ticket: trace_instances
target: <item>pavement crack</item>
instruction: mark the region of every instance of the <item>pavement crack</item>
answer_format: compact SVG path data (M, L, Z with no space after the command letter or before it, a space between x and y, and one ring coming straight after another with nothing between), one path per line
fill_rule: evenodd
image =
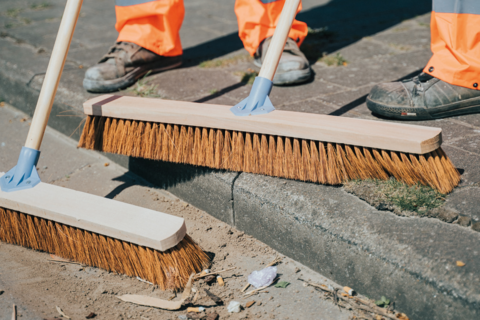
M235 211L234 202L235 204L234 197L234 193L235 183L238 178L241 174L239 171L232 181L231 190L231 195L232 213L232 225L235 226L236 226Z

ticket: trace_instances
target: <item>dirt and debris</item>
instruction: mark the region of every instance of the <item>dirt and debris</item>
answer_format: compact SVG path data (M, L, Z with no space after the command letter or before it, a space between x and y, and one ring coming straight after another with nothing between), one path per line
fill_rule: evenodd
M305 287L310 286L325 293L327 298L332 299L336 305L343 308L356 311L355 317L362 319L381 319L388 319L397 320L400 318L406 320L410 319L405 314L398 312L388 307L391 305L391 301L383 296L378 301L372 300L362 296L339 293L343 289L329 285L315 283L298 278L303 282Z
M214 302L218 305L222 305L224 304L223 300L214 294L209 291L208 289L204 288L204 290L208 297Z
M329 285L336 284L296 262L281 255L270 247L210 216L198 209L166 193L145 187L139 187L144 194L133 196L125 191L119 194L116 199L182 217L186 220L188 232L212 258L211 270L203 275L195 275L192 287L192 292L179 309L172 311L121 301L118 297L133 295L145 296L172 303L180 299L181 294L171 291L162 291L156 286L138 279L88 266L80 265L58 257L17 246L1 243L0 248L0 288L19 298L24 305L41 319L52 319L59 316L55 306L60 306L63 313L73 319L85 319L87 315L95 315L94 319L146 319L150 320L157 319L176 320L197 317L208 320L221 319L268 319L272 316L276 319L294 319L300 317L306 319L315 318L316 311L309 308L313 303L321 308L325 314L325 319L346 320L357 314L354 310L340 310L329 302L325 295L302 287L302 283L295 278L304 276ZM279 275L269 288L247 289L247 277L255 270L260 270L273 265L277 266ZM227 307L233 300L240 303L240 313L229 313ZM205 307L205 311L186 314L187 308ZM290 283L284 288L277 288L273 286L278 280ZM219 273L225 281L223 287L216 281ZM251 295L255 295L255 300L250 299ZM205 232L210 227L211 231Z

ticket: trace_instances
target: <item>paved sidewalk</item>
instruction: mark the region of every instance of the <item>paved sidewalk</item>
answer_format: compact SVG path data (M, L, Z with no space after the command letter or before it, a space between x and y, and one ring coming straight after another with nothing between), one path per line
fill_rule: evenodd
M458 217L464 216L474 223L480 221L480 148L477 141L480 137L480 114L476 114L434 121L417 122L413 124L443 128L443 148L462 174L462 182L454 192L447 196L444 207L456 216L452 219L434 218L402 217L387 211L380 211L341 188L331 187L242 173L223 172L202 168L107 155L114 161L212 215L261 240L279 251L340 282L345 283L370 296L388 295L413 319L472 319L477 316L480 304L480 259L478 252L480 234L469 226L460 226ZM379 0L360 1L350 0L304 0L299 19L307 22L313 30L302 48L311 60L315 77L306 85L274 88L270 97L278 109L387 121L372 116L365 104L366 95L376 83L409 77L421 71L429 59L429 20L430 0L410 0L391 2ZM243 81L254 69L239 41L232 1L185 0L186 15L181 34L186 63L182 68L151 76L120 94L233 105L248 95L251 86ZM61 16L64 1L52 0L44 9L37 0L3 0L0 5L0 97L17 108L32 114ZM78 140L83 115L80 107L84 101L94 95L85 92L81 85L85 69L95 63L115 40L113 1L85 0L49 125L61 132ZM346 66L328 66L319 60L325 52L334 56L338 54L347 61ZM463 268L454 266L457 259L467 263Z

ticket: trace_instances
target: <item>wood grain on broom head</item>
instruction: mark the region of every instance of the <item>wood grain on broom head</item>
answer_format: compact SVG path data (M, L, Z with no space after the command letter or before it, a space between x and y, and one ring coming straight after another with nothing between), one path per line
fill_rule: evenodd
M118 119L96 116L88 116L78 147L130 156L210 167L212 168L255 173L297 180L336 185L352 179L387 179L391 176L410 185L418 183L431 186L443 193L450 193L460 181L460 175L441 148L423 155L412 154L325 142L219 129L185 126L170 124Z
M185 286L191 273L197 273L210 265L209 258L203 251L188 235L175 247L163 252L83 230L30 215L6 209L0 207L0 240L6 242L50 253L91 266L132 276L137 276L158 285L162 290L169 289L179 289Z

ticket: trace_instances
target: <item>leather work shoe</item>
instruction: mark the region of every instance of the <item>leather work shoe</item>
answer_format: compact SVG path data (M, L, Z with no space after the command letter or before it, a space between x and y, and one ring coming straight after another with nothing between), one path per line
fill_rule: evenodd
M166 57L158 55L133 43L127 42L117 42L99 62L98 64L87 69L83 83L84 88L89 91L102 93L116 91L128 87L149 72L154 73L174 68L182 64L182 56Z
M416 77L398 82L385 83L374 86L367 98L367 107L375 114L399 120L429 120L480 112L480 91L463 87L452 85L438 79L428 74L422 73Z
M288 38L285 46L274 77L273 82L274 85L284 85L302 83L308 81L311 76L311 71L309 63L306 57L300 50L296 42L292 39ZM264 40L257 49L257 50L254 56L254 64L260 68L262 64L272 37L269 37Z

